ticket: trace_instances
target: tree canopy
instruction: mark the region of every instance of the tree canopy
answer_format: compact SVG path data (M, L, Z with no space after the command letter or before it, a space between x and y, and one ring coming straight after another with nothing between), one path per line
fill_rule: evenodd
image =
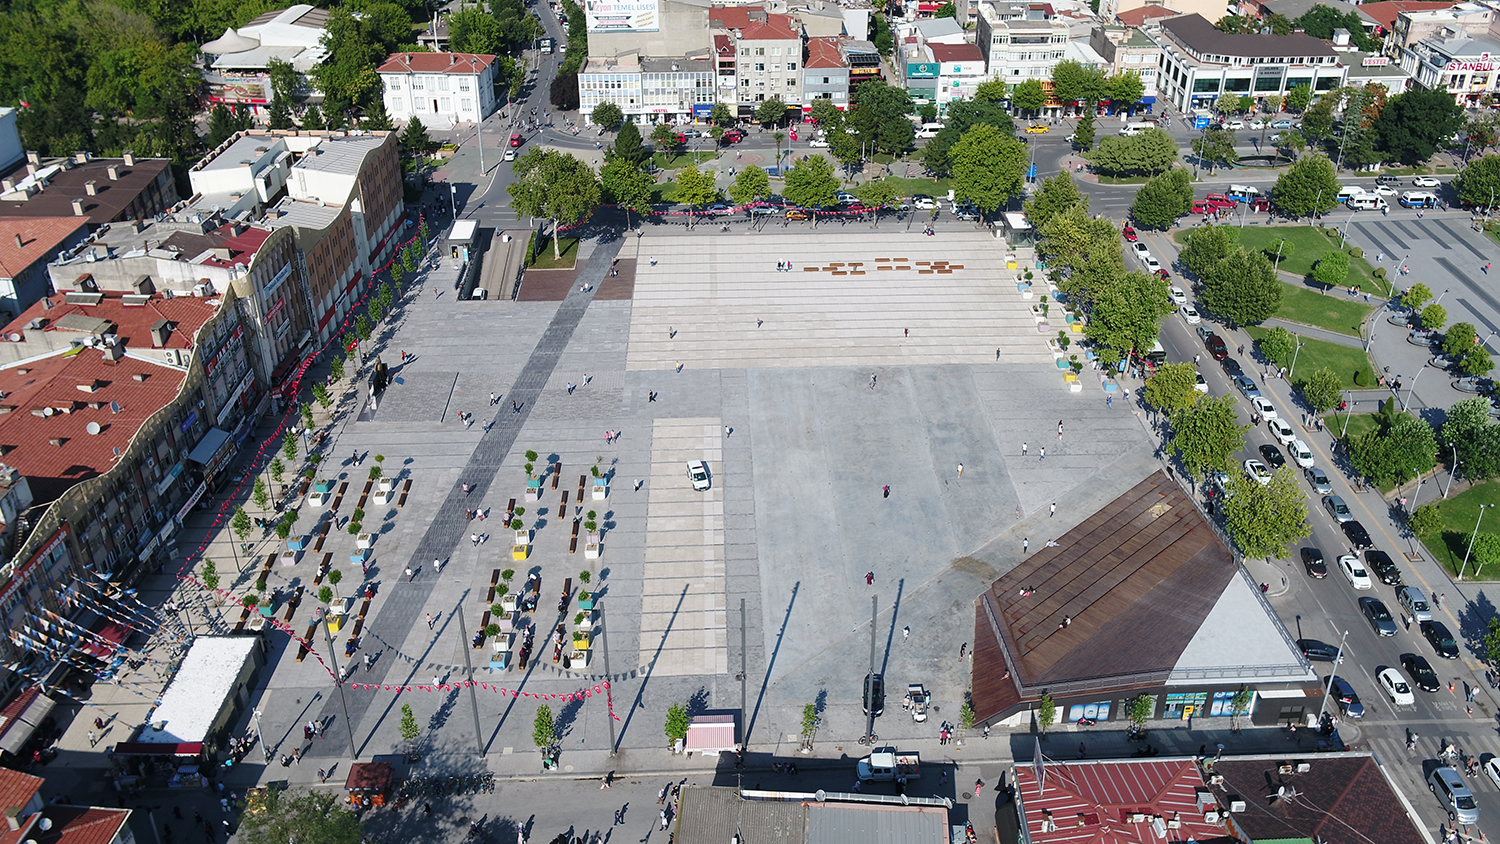
M1189 407L1180 410L1171 417L1172 437L1169 444L1193 477L1203 478L1213 471L1229 471L1232 456L1244 447L1244 434L1252 427L1238 423L1237 400L1231 395L1204 397Z
M1378 428L1356 437L1352 435L1347 445L1351 464L1360 475L1381 486L1392 486L1406 482L1415 473L1425 473L1436 466L1437 443L1434 431L1427 422L1397 410L1394 397L1384 402L1378 417Z
M1265 485L1241 473L1233 473L1223 508L1226 524L1232 540L1245 557L1284 558L1290 544L1308 535L1306 500L1295 471L1291 465L1281 465Z
M1026 199L1023 206L1028 221L1035 230L1039 230L1048 224L1053 217L1080 205L1087 211L1090 197L1081 191L1078 184L1068 172L1064 171L1041 181L1039 189Z
M1500 424L1490 420L1487 399L1477 397L1458 401L1449 408L1441 430L1442 454L1448 461L1453 459L1454 446L1457 450L1458 472L1462 477L1478 482L1500 476Z
M1150 229L1165 230L1191 209L1194 189L1190 174L1183 168L1174 168L1152 178L1137 193L1131 207L1131 216L1136 225Z
M339 794L329 791L317 792L294 791L273 787L259 793L257 811L245 811L240 817L237 838L247 844L287 844L290 840L302 844L361 844L363 825Z
M1003 134L992 124L978 124L968 130L951 151L953 189L957 200L969 202L988 214L1004 206L1010 198L1021 193L1027 162L1025 145L1011 134Z
M1407 164L1418 164L1424 162L1436 152L1439 144L1459 131L1464 122L1464 110L1445 89L1415 89L1396 95L1388 100L1375 123L1375 130L1381 145L1387 156Z
M1093 167L1100 173L1114 175L1152 175L1166 171L1177 159L1178 147L1164 129L1152 128L1133 136L1110 135L1100 140L1096 148L1086 156Z
M913 111L911 97L905 89L872 81L861 84L855 88L852 113L846 116L845 122L857 139L872 151L893 154L903 153L912 147L915 129L907 115Z
M1476 208L1488 208L1495 204L1496 198L1500 196L1500 154L1491 154L1471 161L1461 172L1454 182L1459 202L1467 207Z
M518 214L551 219L561 228L577 224L590 216L601 200L601 186L591 167L573 156L557 150L534 147L513 163L515 179L507 188L512 200L512 205ZM558 237L553 237L554 251L558 251Z
M1066 59L1054 66L1051 76L1054 98L1067 105L1077 102L1086 105L1105 99L1108 92L1108 82L1102 70L1091 65L1084 65L1076 60Z
M1276 207L1280 214L1290 217L1308 217L1326 212L1336 205L1339 185L1332 163L1325 155L1313 154L1299 159L1279 176L1273 191Z
M1209 268L1201 277L1203 281L1201 300L1208 310L1231 325L1258 325L1273 315L1280 305L1282 290L1271 263L1262 252L1252 252L1238 246L1220 262Z
M930 170L939 175L948 175L951 171L950 149L971 128L980 124L989 124L1008 136L1014 134L1014 122L1001 103L976 99L972 100L955 100L950 102L943 129L925 144L922 150L923 163Z
M839 179L834 175L830 161L821 155L809 155L799 160L787 171L784 182L784 197L793 204L805 208L812 208L832 205L839 186Z

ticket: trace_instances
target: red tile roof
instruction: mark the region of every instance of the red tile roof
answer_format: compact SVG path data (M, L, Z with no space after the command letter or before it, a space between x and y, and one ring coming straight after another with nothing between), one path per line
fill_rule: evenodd
M765 22L754 23L740 30L739 36L743 40L783 40L800 39L800 29L795 19L791 15L769 14Z
M1235 794L1246 803L1245 811L1232 813L1231 820L1246 840L1314 840L1330 844L1420 844L1426 837L1417 827L1401 796L1397 794L1369 753L1319 753L1295 757L1310 764L1307 772L1297 772L1289 757L1222 758L1215 764L1214 773L1224 777L1222 784L1208 786L1222 802ZM1286 786L1297 794L1293 800L1281 799L1280 788Z
M714 39L715 49L718 56L732 58L735 56L735 47L730 36L723 34L714 34Z
M74 216L70 217L0 217L0 277L13 278L40 259L52 259L61 245L81 230L86 230L88 223L86 218ZM17 246L16 238L19 234L23 245Z
M847 63L839 46L840 37L817 37L808 39L807 46L807 58L804 62L804 68L811 69L826 69L847 67Z
M393 53L377 70L381 73L443 73L474 74L479 73L495 61L496 56L487 54L449 53Z
M131 811L123 809L52 804L46 808L46 815L53 823L52 830L44 832L35 828L31 837L41 844L109 844L118 836L128 820Z
M1135 8L1116 14L1115 19L1120 24L1132 27L1141 27L1151 20L1155 19L1175 16L1182 13L1163 6L1153 5L1148 5Z
M44 783L44 779L12 770L0 768L0 808L20 808L25 806ZM8 828L0 827L6 835L0 837L0 841L9 844L8 839L19 837L17 833L12 833Z
M716 6L710 10L709 22L711 27L732 30L744 29L752 23L751 12L755 10L758 14L755 20L761 20L765 14L764 9L757 9L747 6L722 7Z
M928 46L937 62L963 62L984 61L985 56L980 47L973 43L953 44L946 44L929 42Z
M0 408L10 408L0 414L0 445L4 461L26 476L39 504L51 501L73 484L104 473L114 465L116 447L123 453L143 422L174 399L186 375L179 369L130 356L130 349L152 349L151 327L162 319L175 324L165 348L190 349L197 332L217 309L202 298L182 297L168 299L153 297L145 306L125 306L118 295L107 295L99 305L73 305L52 297L54 307L48 310L39 302L4 329L4 335L35 333L27 326L32 319L45 318L49 324L42 331L76 332L80 339L89 335L81 324L90 319L107 320L125 344L127 355L116 361L105 360L101 349L85 347L75 352L63 351L0 370ZM98 422L101 433L88 434L88 423ZM119 404L120 413L112 412L111 401ZM74 328L62 323L71 315ZM44 345L37 343L38 355L45 352ZM50 407L51 415L36 415Z
M1382 2L1367 3L1360 5L1360 11L1376 21L1385 31L1391 31L1399 13L1405 11L1417 11L1440 10L1450 8L1456 3L1437 0L1382 0Z
M1205 841L1225 838L1223 825L1205 823L1196 802L1198 790L1206 787L1192 759L1175 759L1157 761L1059 762L1045 761L1040 787L1032 764L1018 762L1015 768L1016 782L1030 840L1034 844L1159 844L1160 840ZM1168 831L1165 822L1176 819L1182 827ZM1051 820L1051 831L1043 831L1043 821ZM1132 821L1132 814L1145 815L1144 821Z

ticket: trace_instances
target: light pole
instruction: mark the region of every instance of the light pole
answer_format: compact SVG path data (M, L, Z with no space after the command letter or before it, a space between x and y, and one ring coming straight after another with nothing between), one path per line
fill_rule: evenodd
M1409 258L1409 254L1405 256L1404 255L1397 269L1397 273L1398 277L1402 275L1406 264Z
M1331 685L1337 671L1337 667L1342 661L1342 654L1347 636L1349 631L1344 631L1341 637L1340 644L1333 664L1334 668L1330 670L1325 689L1325 695L1320 706L1319 715L1319 721L1324 713L1328 702L1331 696Z
M1324 189L1320 187L1317 192L1313 212L1313 224L1316 225L1319 217L1319 210L1322 190Z
M1357 212L1357 210L1351 212L1349 217L1341 231L1341 249L1345 247L1348 226L1352 223L1352 218Z
M1294 377L1297 358L1304 343L1301 341L1299 336L1294 334L1294 338L1297 338L1296 343L1296 348L1294 351L1294 356L1291 368L1288 374L1288 380Z
M1413 474L1419 478L1419 484L1407 508L1408 517L1417 508L1422 486L1425 482L1425 478L1413 467Z
M1279 243L1273 268L1273 273L1277 273L1277 277L1279 278L1279 262L1286 237L1283 237Z
M344 682L343 675L339 667L333 640L328 625L328 620L326 612L321 621L330 656L330 663L332 667L336 686L344 715L344 720L348 732L350 744L350 761L358 761L358 749L352 729L352 723L349 718L347 704L344 691Z
M1442 498L1446 499L1451 488L1452 481L1458 470L1459 463L1456 450L1456 444L1448 443L1449 447L1453 450L1453 466L1450 472L1449 478L1444 490Z
M1479 527L1486 509L1496 506L1495 504L1481 504L1479 507L1479 516L1476 520L1476 525L1471 535L1471 539L1467 546L1465 555L1458 578L1463 579L1464 574L1470 554L1472 550L1472 546L1476 538ZM1476 568L1476 573L1478 572L1478 568Z
M1348 396L1348 392L1345 390L1345 419L1341 431L1340 439L1343 439L1347 432L1347 425L1352 412L1352 407L1354 403L1350 402Z
M1409 389L1405 400L1403 400L1402 408L1402 412L1406 412L1411 398L1414 393L1415 384L1428 365L1424 364L1422 368L1418 370L1417 374L1413 378L1412 383Z
M456 185L450 185L450 200L452 208L452 213L455 220L456 220Z
M269 762L269 755L262 731L260 720L262 713L260 710L255 710L253 714L257 735L262 751L264 764Z

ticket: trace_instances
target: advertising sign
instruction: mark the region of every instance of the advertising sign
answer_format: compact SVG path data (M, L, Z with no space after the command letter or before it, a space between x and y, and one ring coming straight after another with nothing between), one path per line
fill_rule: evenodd
M587 32L656 32L660 29L658 0L584 0Z
M937 63L921 62L908 62L906 68L906 75L908 79L919 78L937 78L939 75L939 66Z

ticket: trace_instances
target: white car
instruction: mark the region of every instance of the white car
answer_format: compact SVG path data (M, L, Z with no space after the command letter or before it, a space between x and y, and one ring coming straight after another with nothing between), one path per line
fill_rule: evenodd
M922 194L916 194L911 199L911 203L914 208L921 210L933 210L938 209L937 200L930 196Z
M1152 274L1158 274L1162 271L1162 266L1158 260L1150 254L1147 254L1142 257L1142 262L1146 270Z
M835 200L842 205L850 205L859 202L858 197L850 193L844 192L840 192L836 194Z
M1485 773L1498 788L1500 788L1500 756L1493 756L1484 763L1484 769Z
M1265 128L1267 123L1261 119L1254 119L1249 121L1247 125L1249 129L1257 130Z
M1257 396L1250 399L1250 402L1254 411L1267 421L1277 419L1278 414L1273 404L1268 400L1261 396Z
M514 161L516 158L516 151L513 149L507 149L503 156L503 161Z
M1137 241L1130 245L1139 258L1143 259L1150 254L1148 245L1143 242Z
M1190 325L1196 325L1202 322L1199 314L1192 305L1185 304L1180 306L1179 311L1186 322Z
M1229 121L1223 124L1223 128L1231 130L1235 130L1244 129L1246 126L1245 122L1240 120L1232 120L1234 121Z
M1201 372L1195 372L1195 380L1194 389L1201 393L1208 394L1208 386Z
M1420 176L1413 179L1413 185L1417 187L1432 188L1440 187L1441 183L1438 179L1428 176Z
M1288 449L1294 462L1300 467L1306 469L1311 469L1314 465L1314 456L1305 442L1300 439L1295 439L1288 445Z
M711 483L706 466L701 459L687 462L687 473L693 488L698 491L706 491L710 489Z
M1380 671L1377 676L1377 682L1394 705L1403 706L1411 706L1415 704L1415 697L1409 684L1397 668L1388 667Z
M1271 479L1272 475L1271 471L1260 461L1255 459L1249 459L1244 462L1244 469L1247 476L1256 481L1262 485L1268 485Z
M1397 195L1397 191L1393 188L1385 185L1378 185L1368 192L1376 196L1389 197L1393 197Z
M1357 557L1350 555L1343 555L1338 558L1337 563L1338 567L1355 590L1369 590L1373 588L1372 580Z
M1168 292L1169 298L1172 303L1176 305L1185 305L1187 302L1186 292L1181 288L1176 286L1170 286Z
M1296 433L1292 426L1283 419L1273 419L1268 421L1268 429L1275 440L1282 445L1289 446L1296 438Z
M830 145L826 138L819 137L808 140L808 147L819 148L828 148Z

